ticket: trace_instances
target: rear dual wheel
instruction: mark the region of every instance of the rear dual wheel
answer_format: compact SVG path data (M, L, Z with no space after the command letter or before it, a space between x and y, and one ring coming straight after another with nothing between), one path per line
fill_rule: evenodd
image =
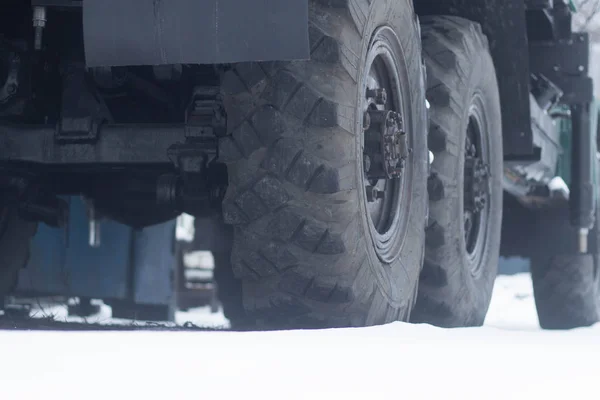
M475 326L483 324L490 302L498 264L502 218L502 178L503 174L501 112L494 65L489 52L487 40L478 24L458 17L435 16L421 19L424 58L427 66L427 98L430 104L429 148L434 155L428 186L430 203L426 242L425 260L420 278L418 298L411 320L415 322L424 322L446 327Z
M235 65L224 77L223 88L231 131L220 143L220 159L228 164L230 183L224 203L224 219L235 227L231 266L236 277L242 281L244 314L266 326L284 327L363 326L408 319L414 302L423 255L427 203L426 182L427 170L426 119L423 76L417 23L410 0L350 1L311 0L310 5L311 61L283 63L247 63Z

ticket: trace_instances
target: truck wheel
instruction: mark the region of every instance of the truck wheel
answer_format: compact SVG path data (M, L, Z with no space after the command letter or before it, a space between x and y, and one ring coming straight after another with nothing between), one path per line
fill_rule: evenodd
M570 225L567 206L557 209L535 212L535 227L531 244L531 269L534 293L540 326L545 329L568 329L593 325L600 320L600 260L599 231L600 221L597 221L589 236L589 254L577 254L577 230Z
M223 90L231 133L220 141L220 159L228 164L229 185L224 202L224 218L235 227L232 263L234 274L243 281L243 300L247 315L261 327L317 327L373 325L398 320L407 320L413 304L423 253L427 201L426 184L427 164L425 96L417 20L410 0L311 0L309 4L311 61L236 64L224 77Z
M490 301L498 264L502 211L502 143L501 114L498 89L493 61L489 53L487 40L478 24L456 17L437 16L422 19L423 52L427 68L427 98L430 103L429 149L435 154L428 186L430 203L424 266L420 278L418 298L412 320L445 327L476 326L483 323Z
M569 329L590 326L600 321L600 298L599 289L600 285L598 269L598 255L594 256L587 254L554 255L545 264L538 260L532 263L532 277L534 285L534 293L540 326L545 329Z
M11 208L5 208L0 211L0 299L15 289L18 278L19 270L27 265L29 257L29 251L30 241L35 233L37 225L36 223L28 222L21 219L16 211Z

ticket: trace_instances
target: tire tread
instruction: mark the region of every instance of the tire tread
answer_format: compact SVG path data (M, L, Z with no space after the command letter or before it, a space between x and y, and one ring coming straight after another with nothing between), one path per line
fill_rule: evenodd
M375 285L364 287L363 283L375 281L364 250L360 249L356 223L353 153L356 139L354 133L354 108L348 104L348 89L356 86L361 40L372 2L364 0L311 0L309 30L311 62L276 63L260 68L249 62L233 66L224 76L224 97L239 111L229 135L220 139L220 159L228 164L230 184L223 203L223 214L226 222L234 225L236 233L232 253L232 268L237 279L243 279L246 313L267 326L342 326L381 323L408 313L404 304L391 303ZM317 81L320 76L327 77L328 82Z

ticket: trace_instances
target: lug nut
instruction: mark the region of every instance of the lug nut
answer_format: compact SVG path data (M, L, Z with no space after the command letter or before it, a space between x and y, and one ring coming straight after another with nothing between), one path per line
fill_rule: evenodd
M369 202L374 202L376 201L384 198L385 192L383 191L378 190L376 187L372 186L366 186L366 190L367 200Z
M377 88L375 89L367 89L367 91L366 95L368 99L373 99L376 104L381 105L385 105L387 101L387 94L384 88Z

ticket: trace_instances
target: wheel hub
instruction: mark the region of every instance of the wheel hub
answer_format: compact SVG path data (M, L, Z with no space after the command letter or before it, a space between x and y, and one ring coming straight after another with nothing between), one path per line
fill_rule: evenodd
M362 180L360 184L364 199L366 222L377 256L384 263L392 263L398 256L403 242L410 211L410 192L413 170L411 150L412 141L410 105L406 100L410 98L405 61L402 56L402 48L397 37L390 27L380 27L375 34L366 58L364 74L361 78L361 90L359 94L359 119L362 115L362 136L361 140L362 164Z
M403 121L401 115L395 111L371 109L367 111L365 120L368 121L365 133L365 151L364 155L365 165L365 174L369 180L390 179L400 178L406 159L410 152L407 142L406 134L403 128Z
M489 170L489 165L484 163L482 159L477 156L477 150L468 137L465 152L465 178L464 187L465 195L464 199L465 203L465 211L469 211L473 213L479 213L484 209L489 195L489 179L490 175Z
M491 193L490 182L491 176L489 166L485 161L483 152L480 121L474 116L470 116L465 143L464 174L464 205L463 212L464 234L466 248L467 252L471 257L475 257L476 251L481 245L481 235L484 234L485 227L486 211L488 203L488 199Z

